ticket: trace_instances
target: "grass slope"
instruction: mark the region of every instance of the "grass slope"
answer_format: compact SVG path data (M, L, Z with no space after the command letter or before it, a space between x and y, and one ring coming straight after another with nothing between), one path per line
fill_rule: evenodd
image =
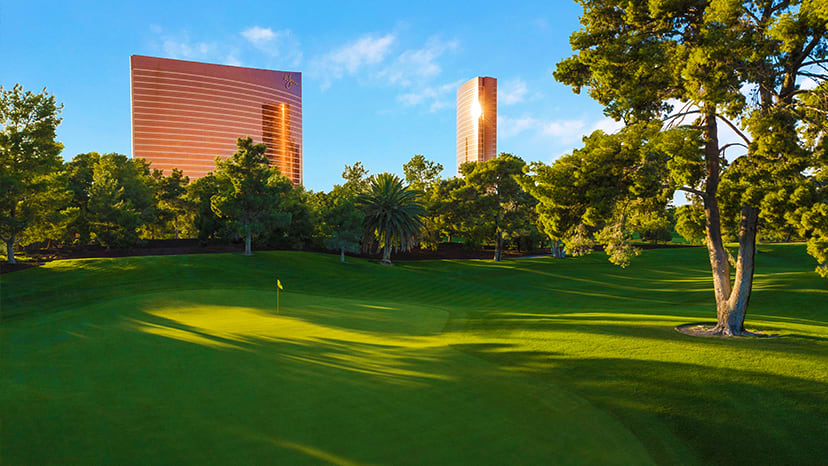
M828 291L800 246L761 246L748 327L782 334L778 339L698 339L674 332L675 324L713 319L712 294L704 249L648 250L625 271L608 264L602 254L568 260L432 261L402 263L390 268L353 258L343 266L335 256L295 252L266 252L248 258L232 254L56 261L43 267L0 276L0 463L18 464L97 462L142 463L152 460L174 463L438 463L442 464L573 463L817 463L825 458L828 433ZM279 316L275 314L275 277L285 285Z

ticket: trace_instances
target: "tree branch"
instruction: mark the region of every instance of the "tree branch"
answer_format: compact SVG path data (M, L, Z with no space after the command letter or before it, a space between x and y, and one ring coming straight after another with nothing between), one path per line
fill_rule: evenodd
M828 63L828 59L823 59L819 60L815 60L807 62L801 63L800 67L801 66L804 67L814 65Z
M808 77L814 79L824 80L828 79L827 75L811 73L809 72L800 71L797 73L799 76L803 76Z
M746 148L744 149L749 149L747 145L740 143L728 143L720 148L720 154L724 153L727 148L734 146L740 146Z
M707 193L704 192L690 187L684 186L677 188L678 190L687 192L698 196L703 199L707 199Z
M728 119L722 116L717 113L716 116L729 126L733 131L745 141L745 143L749 145L751 142L744 134L741 130L740 130Z
M687 111L679 113L669 116L664 119L664 122L669 125L672 125L672 122L677 119L682 118L682 122L683 121L683 117L693 114L699 114L702 112L698 110L693 110L691 111Z

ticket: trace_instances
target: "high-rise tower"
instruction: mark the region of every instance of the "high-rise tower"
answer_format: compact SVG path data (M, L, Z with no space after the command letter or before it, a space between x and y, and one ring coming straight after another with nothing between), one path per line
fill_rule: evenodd
M269 161L296 184L302 184L302 110L301 73L237 67L133 55L131 61L132 125L132 156L152 161L152 167L165 170L177 168L192 178L198 178L215 169L214 161L217 156L228 157L236 151L236 138L251 136L255 142L267 145L265 154Z
M487 161L497 156L497 79L492 77L477 77L468 81L459 87L457 91L457 144L456 149L457 171L459 175L460 165L465 162Z

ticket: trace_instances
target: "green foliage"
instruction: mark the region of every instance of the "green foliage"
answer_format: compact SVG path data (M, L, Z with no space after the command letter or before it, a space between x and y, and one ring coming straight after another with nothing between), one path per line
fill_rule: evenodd
M245 238L245 254L250 256L253 237L263 233L269 229L287 226L291 221L290 213L284 212L282 203L284 195L292 189L292 182L280 174L277 168L271 167L265 155L266 146L262 144L254 144L251 137L237 139L237 151L226 160L216 159L216 183L219 188L218 192L211 196L211 208L216 215L227 221L238 235Z
M465 239L465 246L469 247L478 246L486 236L479 237L481 218L476 210L480 206L477 202L477 194L474 188L467 186L463 178L451 178L434 183L425 194L425 203L428 216L425 220L425 228L423 242L426 247L435 248L444 236L449 239L461 236Z
M579 223L572 231L572 234L565 236L562 240L566 251L573 256L581 256L591 254L595 245L595 242L587 228L583 223Z
M102 154L93 166L91 183L86 190L88 197L86 213L91 239L101 245L122 247L136 244L139 240L139 229L154 222L158 212L155 200L154 189L148 162L143 159L131 159L119 154Z
M526 165L521 158L509 153L501 153L498 157L484 162L468 162L461 165L460 170L465 180L464 192L460 192L457 197L468 199L467 205L471 208L466 211L465 233L471 238L495 238L495 261L501 260L504 238L532 228L536 222L534 211L536 200L520 185L525 177L523 170Z
M406 251L411 249L419 239L423 226L422 218L426 213L421 201L421 196L419 192L405 187L401 179L395 175L387 173L371 176L369 189L358 196L357 203L362 209L364 213L363 227L364 231L363 245L367 250L375 247L377 252L383 251L383 263L390 263L390 255L392 251L402 250Z
M703 209L700 205L694 204L679 206L676 210L676 232L684 238L689 244L697 244L703 241L705 234L705 222Z
M155 191L155 200L157 207L157 216L154 224L149 226L151 231L160 230L161 237L168 237L172 236L177 239L181 237L187 237L195 231L192 227L194 210L185 197L189 180L180 169L174 168L166 177L161 170L152 170L152 179Z
M231 229L228 221L219 217L212 209L212 198L220 193L223 189L218 178L212 172L188 184L185 200L193 211L193 226L200 241L205 242L210 239L219 238L228 239L232 237Z
M335 185L330 193L318 193L320 223L319 228L323 246L329 249L339 250L343 263L345 252L357 253L360 249L360 242L363 236L363 225L364 215L357 202L358 196L364 193L369 186L366 178L368 171L361 167L361 163L357 161L352 167L346 166L342 175L346 182L342 185Z
M312 243L315 224L320 221L316 212L312 210L310 201L312 194L299 185L280 194L278 202L279 210L290 217L290 222L276 222L264 236L270 245L281 248L302 249L308 246Z
M721 239L744 232L745 257L752 257L750 237L756 225L737 231L742 212L760 209L759 222L767 238L791 238L805 233L818 235L818 226L803 227L803 219L820 200L811 175L820 166L813 155L826 140L826 64L828 57L828 15L823 1L707 1L583 0L582 29L572 34L571 42L575 55L558 63L554 77L579 92L586 87L590 95L605 106L606 114L629 124L664 119L670 128L684 125L683 134L674 129L660 138L668 146L666 164L653 172L669 190L682 189L692 193L706 206L712 269L725 282L731 274L721 264L724 253ZM729 125L743 138L744 143L726 144L719 142L719 123ZM551 231L563 235L562 228L578 222L563 220L561 212L552 212ZM722 156L737 147L745 147L748 152L729 163ZM717 289L718 301L729 299L730 285ZM798 87L804 78L818 84L813 90ZM689 236L696 236L689 222L684 222ZM607 216L607 209L598 207L596 214ZM590 226L589 215L579 216Z
M407 163L403 165L403 170L406 183L408 183L409 188L424 192L428 190L440 180L440 174L443 170L442 164L427 160L422 154L415 154Z
M369 171L363 166L361 162L357 161L351 166L346 165L342 174L342 178L346 180L346 183L342 186L348 190L348 194L359 194L365 192L371 183L368 177Z
M56 214L64 208L61 179L56 173L60 171L62 161L59 156L63 145L55 140L57 126L61 123L60 113L63 105L57 105L55 97L44 89L40 94L25 90L17 83L11 90L0 87L0 237L6 244L9 263L14 263L14 245L22 240L27 230L36 225L43 229L43 223L54 223Z
M88 214L89 192L92 185L94 169L101 157L97 152L77 154L70 162L64 165L67 175L67 188L71 196L70 204L72 208L76 209L77 213L66 226L65 241L69 244L76 243L86 245L91 241L91 233Z
M653 122L627 126L617 134L607 134L599 130L584 138L584 147L560 158L551 166L538 162L532 164L527 170L530 174L522 184L539 202L537 210L544 232L553 240L562 240L570 254L578 255L592 250L591 236L604 245L611 262L625 266L638 251L627 244L633 230L650 239L669 239L669 220L666 215L669 191L664 188L667 166L671 157L683 153L693 135L682 131L661 132L660 124Z
M628 241L630 236L627 232L623 231L620 224L615 223L606 226L595 234L596 241L604 245L604 250L608 256L610 262L624 268L629 266L631 258L641 254L641 249L631 246Z

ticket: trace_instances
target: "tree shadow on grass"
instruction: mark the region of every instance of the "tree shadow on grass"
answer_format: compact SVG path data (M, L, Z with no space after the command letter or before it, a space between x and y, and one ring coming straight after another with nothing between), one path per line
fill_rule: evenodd
M702 365L617 358L580 358L562 357L557 353L517 350L509 351L502 347L477 346L472 344L457 347L508 368L572 390L597 406L610 412L639 437L657 463L750 464L817 464L825 450L824 438L828 438L828 384L814 381L745 370L718 369Z
M528 330L539 333L548 332L564 332L574 334L586 334L626 340L641 339L652 342L653 349L664 343L673 343L677 345L689 345L685 350L713 349L725 351L729 348L741 350L769 352L782 356L794 354L804 357L825 357L827 346L813 343L827 341L827 338L816 335L807 335L795 330L785 330L783 318L778 326L774 326L772 322L760 322L748 326L752 329L765 333L780 334L774 339L726 338L703 339L675 332L675 326L703 318L702 316L674 316L644 315L600 313L584 313L544 314L518 313L483 314L468 317L464 330L472 332L497 332L505 330L520 331Z

